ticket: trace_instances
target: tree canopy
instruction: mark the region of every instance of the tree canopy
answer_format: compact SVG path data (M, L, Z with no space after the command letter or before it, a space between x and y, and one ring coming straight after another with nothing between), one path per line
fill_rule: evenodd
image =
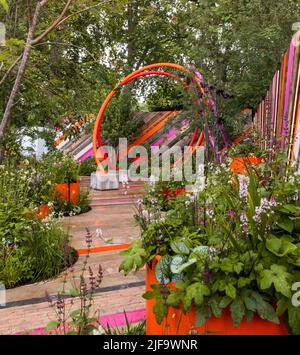
M219 98L221 108L228 119L232 118L244 107L255 108L263 96L284 51L287 47L293 33L292 24L296 22L300 5L297 0L238 0L234 1L226 0L125 0L98 1L94 0L72 0L63 20L39 41L39 37L47 30L60 15L68 0L48 0L41 11L35 34L28 63L12 108L9 123L10 127L34 126L39 125L53 128L61 126L64 117L73 113L80 114L97 113L103 99L120 78L137 68L154 62L169 61L185 65L193 64L201 70ZM0 109L3 117L19 69L34 11L40 0L0 0L0 21L6 25L6 44L0 47ZM132 131L132 127L125 125L131 112L145 107L151 110L178 107L181 96L178 88L173 82L166 79L151 79L142 80L126 89L114 104L105 127L107 135ZM135 91L146 99L142 107L134 95Z

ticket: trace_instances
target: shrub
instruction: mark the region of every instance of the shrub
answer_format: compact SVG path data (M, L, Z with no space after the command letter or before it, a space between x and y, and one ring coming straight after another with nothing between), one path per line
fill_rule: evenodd
M47 279L56 275L75 260L67 244L69 236L64 230L62 223L51 216L43 220L39 219L36 214L37 204L47 200L51 195L49 185L43 189L40 182L33 184L32 182L37 176L38 167L29 164L29 161L25 161L20 164L16 165L15 164L5 165L0 168L0 191L1 195L0 204L0 282L4 283L7 287L12 287L29 282L33 282Z
M97 167L95 162L94 157L90 157L83 161L84 162L79 163L79 175L82 176L89 176L94 172L96 171Z

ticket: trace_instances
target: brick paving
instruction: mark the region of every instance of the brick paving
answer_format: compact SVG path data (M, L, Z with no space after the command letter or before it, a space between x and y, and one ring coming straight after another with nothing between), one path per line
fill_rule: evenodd
M134 225L133 215L134 211L133 202L142 194L143 184L131 184L126 196L122 190L108 191L91 191L92 205L92 210L82 215L65 218L65 225L72 237L70 245L76 249L86 249L85 238L87 226L93 235L92 247L97 247L121 244L129 244L139 237L139 228ZM8 290L6 295L7 307L0 309L0 334L13 334L17 332L27 331L42 327L55 318L53 311L45 300L45 293L55 296L62 287L64 278L66 278L66 290L70 289L73 277L78 282L86 255L80 255L71 272L63 273L54 279ZM95 298L95 306L104 315L125 311L130 311L145 308L145 304L141 296L144 291L145 272L143 270L125 277L117 271L121 260L118 249L99 253L90 254L88 258L88 266L97 271L99 263L104 271L104 278ZM96 231L100 227L103 234L103 239L96 236ZM82 187L87 188L86 179ZM123 203L117 203L123 199Z

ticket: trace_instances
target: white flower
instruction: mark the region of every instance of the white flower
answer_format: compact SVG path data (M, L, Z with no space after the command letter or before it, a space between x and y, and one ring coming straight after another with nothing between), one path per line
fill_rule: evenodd
M97 228L96 231L96 237L101 238L103 238L103 233L101 228Z
M141 207L143 204L143 200L142 199L138 199L137 202L138 207Z
M240 175L238 176L239 182L239 195L241 200L243 200L247 201L248 197L248 193L249 179L246 177L242 175Z
M93 331L93 335L105 335L105 331L104 328L100 325L99 324L98 329L94 329Z
M155 185L156 183L156 179L154 175L151 175L149 179L150 186L151 185Z
M206 215L210 218L213 218L214 214L214 211L212 209L208 208L206 211Z

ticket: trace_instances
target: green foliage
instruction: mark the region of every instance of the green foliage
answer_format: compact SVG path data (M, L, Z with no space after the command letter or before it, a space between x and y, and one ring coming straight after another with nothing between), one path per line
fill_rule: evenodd
M120 255L124 256L124 259L121 264L119 268L119 271L124 271L125 276L126 275L130 272L134 270L137 270L144 266L146 262L146 253L144 249L142 247L142 243L139 241L135 241L132 245L128 250L125 250L121 252L120 251Z
M79 174L79 166L75 160L71 157L59 151L55 151L48 154L44 155L43 159L41 163L44 168L48 170L49 178L53 183L60 184L69 183L73 183L77 182Z
M156 320L158 324L162 323L165 317L167 317L168 313L168 306L166 301L169 293L169 289L167 286L159 284L154 284L152 285L151 286L152 290L151 291L147 291L143 296L146 300L150 300L154 299L155 301L153 308L153 312L155 313Z
M230 307L233 323L237 328L243 319L251 320L255 312L263 319L279 324L279 316L287 319L291 332L298 335L299 308L290 306L292 284L298 280L300 254L299 201L300 175L288 166L280 156L277 160L264 162L261 166L249 167L248 176L235 176L227 166L231 160L220 166L211 165L206 171L206 183L195 195L187 194L176 198L166 212L161 205L156 203L162 190L152 186L145 198L145 204L139 203L136 218L142 230L142 236L139 246L150 264L157 254L161 257L156 266L155 273L158 284L154 290L146 294L147 299L158 298L154 313L161 312L157 317L162 322L162 314L167 315L161 287L168 289L167 306L177 308L182 305L185 314L195 305L197 313L197 324L202 324L213 315L221 316L222 309ZM175 282L176 288L169 288L169 281ZM137 267L129 264L127 272ZM273 305L277 304L277 314ZM133 253L129 248L128 253Z
M239 124L238 116L242 108L249 107L254 108L264 95L283 52L287 47L292 35L292 24L298 20L299 4L297 0L269 2L257 0L251 2L222 0L217 3L205 0L200 2L185 0L171 3L167 0L131 0L113 2L70 17L61 30L50 32L46 41L33 47L29 63L16 106L13 111L11 123L18 127L26 125L34 126L38 125L51 128L60 127L64 118L71 112L82 114L97 113L100 103L120 79L133 70L150 63L159 62L192 63L202 70L218 98L221 116L231 131ZM139 98L147 96L145 105L147 109L182 109L182 91L179 84L165 78L148 78L137 80L139 81L122 94L123 98L113 100L103 124L104 137L114 144L121 134L130 138L138 129L138 122L133 122L130 118L131 113L140 108L133 96L135 92ZM5 22L7 33L6 47L1 48L0 59L2 63L0 70L1 79L22 52L28 31L27 2L10 2L8 9L6 0L2 0L1 5L8 13L0 11L0 21ZM36 33L40 33L51 24L64 6L64 2L60 0L48 4L40 19ZM0 108L3 113L17 70L16 65L0 88ZM70 11L74 13L95 4L94 0L74 1Z
M109 323L105 329L105 334L108 335L145 335L145 328L146 322L144 321L134 324L129 323L129 321L126 313L124 310L125 323L125 327L116 327L110 328Z
M64 230L60 221L53 218L53 214L42 220L38 217L39 205L53 200L53 184L48 173L43 164L32 159L20 161L10 159L4 161L4 165L0 165L0 191L1 195L0 208L0 281L8 287L12 287L29 282L41 281L52 277L58 274L67 266L73 263L77 257L68 245L69 236Z
M91 210L89 194L88 192L80 191L79 194L79 198L77 203L76 204L71 201L65 201L63 202L60 198L56 197L54 199L51 205L52 207L53 213L57 216L72 216L80 214L85 213Z
M79 164L79 175L82 176L89 176L94 172L95 172L97 168L96 165L95 161L93 157L90 157L88 158Z
M8 4L6 0L0 0L0 3L3 8L5 11L7 13L9 9Z
M45 331L51 334L62 335L100 335L105 334L105 330L101 325L99 319L99 312L93 312L92 307L94 303L94 298L96 289L99 288L103 278L103 271L101 265L98 266L98 271L96 274L90 266L87 270L87 260L89 257L90 246L88 243L88 253L85 258L79 278L72 274L70 278L71 288L66 291L67 277L67 272L62 284L62 290L58 292L56 301L52 301L47 295L48 301L50 306L56 314L56 319L49 322L45 329ZM79 308L73 308L76 303L80 304ZM89 275L88 279L86 276L86 271L88 271ZM87 235L90 239L89 231ZM67 301L70 296L71 300ZM73 273L73 270L69 272Z

